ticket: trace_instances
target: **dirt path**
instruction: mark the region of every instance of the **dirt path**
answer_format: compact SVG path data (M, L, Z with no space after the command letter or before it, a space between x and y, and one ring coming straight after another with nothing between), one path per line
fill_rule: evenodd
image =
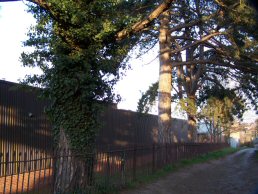
M203 164L199 164L185 169L183 169L171 174L164 178L155 182L152 184L143 186L135 190L122 192L121 194L252 194L256 194L255 190L258 186L258 161L254 157L255 149L249 148L240 151L223 159L218 160Z

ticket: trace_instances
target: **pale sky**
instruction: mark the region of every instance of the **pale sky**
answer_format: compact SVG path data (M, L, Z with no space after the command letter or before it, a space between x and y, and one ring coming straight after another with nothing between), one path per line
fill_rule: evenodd
M22 41L26 39L26 34L27 30L30 26L30 25L34 23L34 19L31 15L24 11L25 7L24 3L21 1L19 2L14 2L0 3L0 62L0 79L4 79L10 81L17 82L18 79L24 78L25 74L29 72L31 73L38 72L33 69L23 67L19 60L20 55L24 49L22 46Z
M3 79L7 81L18 82L19 79L23 79L26 74L40 73L39 69L26 68L22 66L22 64L19 59L21 54L26 48L22 47L22 41L27 39L26 34L30 25L35 23L35 21L31 14L25 11L26 5L21 1L16 2L0 3L0 50L0 79ZM141 96L141 92L147 90L150 85L158 80L158 75L159 65L158 60L156 60L150 64L146 65L150 61L157 56L157 50L156 52L143 56L142 59L133 59L128 62L132 65L132 70L128 70L125 77L123 77L121 81L119 81L116 87L116 91L121 95L122 100L117 106L122 109L132 110L136 110L138 100Z
M26 6L21 0L17 2L12 2L0 3L0 74L0 79L3 79L7 81L18 82L19 79L23 79L26 74L39 74L40 70L26 67L23 67L19 59L21 53L26 50L22 46L22 41L27 39L26 34L30 26L36 22L30 13L25 12ZM127 71L125 77L117 83L116 92L120 94L123 100L118 104L118 108L135 111L137 107L137 102L141 96L141 92L146 91L150 85L158 80L159 63L157 59L148 65L148 63L153 60L158 53L157 49L143 56L139 59L132 59L130 62L132 69ZM244 120L246 122L253 122L257 116L252 111L248 111L245 115ZM174 117L181 117L178 115L174 115ZM153 110L155 114L157 111Z

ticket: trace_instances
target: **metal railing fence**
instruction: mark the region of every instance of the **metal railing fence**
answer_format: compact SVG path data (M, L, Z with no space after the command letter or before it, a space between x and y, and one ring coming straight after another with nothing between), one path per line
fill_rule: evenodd
M222 143L211 144L209 143L172 143L174 144L157 145L159 144L147 145L136 145L120 149L100 149L93 155L88 156L95 159L92 166L93 170L93 180L89 186L89 190L85 193L91 193L100 192L112 188L121 188L127 183L137 179L140 175L148 175L153 173L157 170L169 164L173 164L184 159L188 159L217 150L228 147L228 144ZM63 155L54 155L51 157L38 153L37 158L29 159L25 157L18 157L17 160L3 160L4 156L0 154L0 194L28 193L38 194L53 193L55 174L54 166L61 165L60 161L72 161L71 159L77 156L71 154ZM65 181L70 181L69 178L70 172L67 170L62 173L62 181L65 186ZM71 164L66 163L68 169ZM18 154L20 156L26 153Z

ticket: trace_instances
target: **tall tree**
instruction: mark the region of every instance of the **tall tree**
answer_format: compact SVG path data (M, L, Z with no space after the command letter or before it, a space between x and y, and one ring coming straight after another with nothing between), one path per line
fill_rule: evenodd
M99 0L89 1L78 1L66 0L62 1L52 0L33 0L28 5L30 9L37 21L36 26L32 27L29 33L29 39L25 42L25 46L32 46L35 50L30 53L23 53L22 58L24 65L31 66L37 66L41 68L44 74L40 76L27 77L27 82L41 85L44 89L44 93L52 102L49 112L50 117L55 127L54 131L54 135L59 154L64 155L69 154L76 155L76 157L70 157L60 158L57 168L57 174L55 182L55 193L71 193L77 190L80 192L85 191L92 182L93 158L95 138L98 126L98 116L102 103L113 101L115 97L112 91L113 85L119 77L119 69L126 68L126 57L128 52L138 41L145 42L147 35L142 38L136 33L148 28L157 17L170 6L173 0L166 0L162 2L146 0L147 1L112 1L114 0L106 1ZM69 175L63 176L65 172L69 172Z
M158 123L159 127L158 132L158 142L161 143L168 143L171 139L171 103L171 90L172 78L171 74L172 70L172 64L170 50L171 43L170 22L170 13L171 12L167 11L161 15L160 20L159 40L160 50L160 68L159 73L158 102Z
M257 23L254 10L246 5L244 2L238 3L231 1L217 1L186 0L184 1L177 1L171 8L172 15L170 25L172 37L172 43L170 51L173 64L173 70L171 73L173 76L173 88L176 90L182 106L183 104L189 120L189 138L193 141L196 133L197 109L196 101L199 93L205 85L219 85L226 88L228 80L234 80L238 83L235 88L235 92L239 95L250 100L254 106L257 106L257 62L256 58L257 48L257 33L253 30ZM250 85L246 86L249 81Z

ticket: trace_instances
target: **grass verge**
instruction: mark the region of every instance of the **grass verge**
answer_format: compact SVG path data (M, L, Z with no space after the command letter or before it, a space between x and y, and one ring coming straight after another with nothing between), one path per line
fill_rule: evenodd
M160 178L164 177L171 173L183 168L189 166L196 164L204 163L213 160L219 159L236 152L239 151L239 148L225 148L225 149L208 153L194 158L192 159L188 159L182 160L175 164L171 164L166 166L152 174L139 176L136 180L128 183L127 184L125 188L128 189L133 189L143 184L147 184L157 180ZM113 193L118 193L118 191L113 191ZM258 159L258 154L257 157Z

